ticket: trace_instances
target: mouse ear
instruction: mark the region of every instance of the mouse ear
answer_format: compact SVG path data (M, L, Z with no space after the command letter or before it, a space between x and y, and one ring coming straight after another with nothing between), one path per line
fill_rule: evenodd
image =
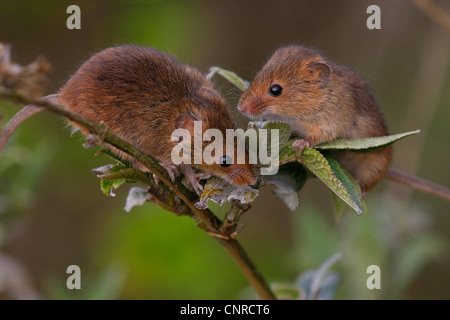
M319 83L319 87L322 88L326 87L328 85L331 75L331 69L328 64L324 63L316 62L315 63L311 63L307 65L309 72L310 70L311 82Z
M195 121L201 121L201 119L196 115L189 113L180 113L175 119L175 125L176 129L185 129L189 131L192 137L194 135Z

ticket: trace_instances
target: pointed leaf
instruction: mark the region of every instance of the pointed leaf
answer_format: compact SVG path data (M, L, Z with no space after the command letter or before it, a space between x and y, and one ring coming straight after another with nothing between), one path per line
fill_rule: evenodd
M299 198L298 198L296 182L294 178L288 175L280 176L277 174L278 177L273 179L267 180L266 181L267 184L273 184L277 187L273 192L282 200L291 211L294 211L298 207L299 203ZM266 176L269 177L276 177L274 176Z
M101 178L105 178L106 175L110 175L114 173L118 172L124 169L128 169L126 167L120 164L109 164L93 169L92 168L92 172L98 177Z
M418 273L429 263L443 254L448 253L448 242L447 242L439 236L435 234L421 234L420 236L414 237L404 243L398 250L399 254L393 270L393 274L395 277L392 284L396 291L402 290L416 278Z
M101 190L105 195L114 197L115 195L114 190L119 188L122 184L127 183L133 183L136 181L146 182L147 176L145 173L135 169L125 167L120 164L108 164L92 170L94 174L101 179Z
M208 79L211 79L216 73L220 75L230 82L242 91L244 91L249 87L250 83L249 81L244 80L238 76L238 75L231 71L230 71L216 66L209 68L209 72L207 76Z
M110 172L116 165L112 164L108 164L94 169L92 169L92 171L97 177L101 177L101 176Z
M250 121L248 124L248 129L266 129L268 133L267 136L267 142L268 152L272 151L271 150L271 130L278 130L278 150L282 150L288 142L290 136L291 130L290 125L284 122L280 121L258 121L254 122ZM258 137L259 140L259 131L257 131Z
M123 286L126 275L125 270L119 265L110 265L97 276L95 278L91 278L88 286L83 291L83 295L82 299L89 300L114 300L119 299Z
M102 179L101 180L101 191L107 196L115 197L115 193L113 192L114 188L113 189L114 180Z
M142 206L145 202L150 200L151 199L151 195L145 189L138 187L132 187L129 191L124 209L126 212L130 212L133 207L136 206Z
M104 174L97 176L103 179L118 180L126 180L126 182L131 183L135 182L136 181L144 182L145 183L148 179L148 175L145 173L141 171L135 169L129 168L123 168L123 167L118 170L115 170L117 167L112 170L111 171Z
M304 272L298 277L297 282L300 289L301 294L300 299L304 299L309 300L313 299L322 300L330 300L334 298L339 282L339 275L335 272L331 272L327 274L324 280L316 297L311 296L311 285L317 273L316 270L309 270Z
M284 202L291 211L293 211L298 207L299 203L298 192L303 186L307 178L307 174L305 169L301 165L295 166L290 164L281 168L276 175L268 175L264 177L265 183L268 184L272 184L276 186L276 189L274 190L274 194L284 201Z
M130 168L132 167L131 161L125 160L121 158L110 150L108 149L101 149L95 154L98 155L104 155L112 159L122 166Z
M280 152L280 164L282 165L297 160L302 164L321 180L328 187L359 214L363 213L363 207L360 201L357 200L354 194L350 194L350 192L342 183L336 175L326 158L317 150L307 147L306 146L301 155L297 154L291 143Z
M335 208L335 221L338 222L339 222L342 215L342 214L348 206L347 205L344 201L333 192L331 192L332 194L334 204Z
M286 283L273 283L271 287L277 298L277 299L282 300L295 300L299 299L300 295L300 288L294 284Z
M332 299L337 288L339 278L336 273L330 272L330 268L340 259L342 255L340 253L336 253L330 257L320 265L317 269L313 270L309 270L304 272L299 276L297 280L297 284L306 295L306 299L310 300L313 299L325 300L326 299Z
M327 142L316 146L315 149L324 150L328 149L339 150L369 150L375 148L380 148L388 146L396 141L409 136L416 134L420 132L419 130L412 131L403 133L380 137L367 138L355 139L340 139Z
M343 168L339 164L336 160L329 156L325 156L331 168L336 176L342 184L347 190L349 195L352 200L362 211L357 214L364 212L364 207L363 203L361 199L361 189L359 185L353 177Z
M114 189L118 189L122 184L126 183L126 180L124 179L115 179L117 180L112 180L113 182L112 186Z

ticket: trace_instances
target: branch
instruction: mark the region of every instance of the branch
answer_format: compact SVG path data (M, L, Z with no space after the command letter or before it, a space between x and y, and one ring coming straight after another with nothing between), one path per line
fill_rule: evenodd
M151 174L132 168L121 169L120 171L111 173L104 173L98 168L92 170L99 178L109 180L129 180L141 183L148 187L147 191L151 196L150 200L163 208L176 214L177 215L187 215L193 217L193 212L180 198L176 196L172 190L162 183L156 183Z
M231 236L233 239L240 230L238 223L242 215L251 208L251 204L244 204L246 205L241 204L239 200L232 200L232 204L231 208L225 217L220 227L221 233L224 234L228 234L230 238Z
M71 111L57 104L42 100L35 100L29 99L20 94L15 93L0 87L0 97L8 100L12 102L26 105L33 104L42 107L51 112L75 122L88 130L93 136L98 144L105 142L113 146L137 160L158 177L160 181L176 195L188 208L191 211L193 219L200 223L203 228L211 234L215 235L216 238L225 248L239 267L244 275L253 287L260 299L275 299L275 296L262 276L244 249L239 242L223 232L220 227L221 221L208 209L199 209L194 206L196 195L185 187L181 182L172 182L169 178L166 170L158 164L156 160L137 149L130 144L113 134L104 124L92 122L79 114ZM150 188L156 186L148 181ZM158 192L165 192L161 188Z
M443 8L438 5L432 0L411 0L421 11L438 24L447 32L450 33L450 16Z

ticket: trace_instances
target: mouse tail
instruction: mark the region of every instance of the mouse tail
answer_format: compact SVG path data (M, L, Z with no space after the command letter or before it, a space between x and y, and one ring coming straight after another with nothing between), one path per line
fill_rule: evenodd
M10 137L14 132L20 124L21 124L27 119L45 108L37 105L32 104L24 107L11 118L0 133L0 154ZM60 95L58 94L53 94L42 98L42 100L47 101L53 103L59 103L59 99Z
M408 186L414 189L424 192L428 193L433 194L449 201L450 201L450 189L446 187L427 180L416 177L417 176L410 175L399 170L393 168L389 168L385 174L385 178Z

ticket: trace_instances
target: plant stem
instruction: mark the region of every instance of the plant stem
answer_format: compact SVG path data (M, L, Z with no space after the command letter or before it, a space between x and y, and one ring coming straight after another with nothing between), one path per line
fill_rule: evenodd
M447 32L450 33L450 15L441 7L432 0L411 0L421 11L438 24Z
M219 242L223 245L228 252L239 267L244 275L250 283L255 291L259 298L263 300L272 300L277 299L267 284L265 280L256 267L244 249L236 239L231 238L225 239L217 238Z
M222 237L216 236L216 238L224 247L231 256L254 289L260 299L275 299L275 296L255 265L239 242L225 234L222 235L222 231L220 228L221 222L209 209L199 209L195 207L194 202L196 195L185 187L181 182L171 182L165 169L159 165L157 161L134 147L130 144L113 134L104 124L92 122L79 114L71 111L60 105L43 100L33 101L13 92L0 88L0 97L13 102L27 105L32 104L43 107L49 111L77 123L99 138L99 143L105 142L113 146L131 156L140 162L154 174L186 204L193 213L192 218L202 224L205 230L212 234L221 235Z

